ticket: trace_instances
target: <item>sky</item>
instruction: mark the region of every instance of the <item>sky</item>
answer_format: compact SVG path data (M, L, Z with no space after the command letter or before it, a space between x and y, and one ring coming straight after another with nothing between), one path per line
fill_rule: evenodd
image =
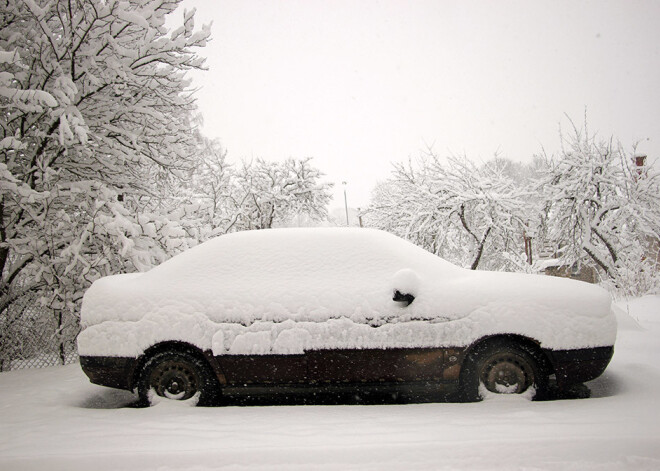
M438 156L463 155L479 163L496 155L526 162L544 149L549 155L560 150L559 129L570 130L570 119L580 126L586 117L590 131L608 139L613 136L629 149L638 141L638 151L658 160L660 151L660 1L513 1L373 0L369 1L271 0L184 0L183 8L197 8L196 24L212 22L212 41L200 53L207 58L208 71L192 74L207 137L219 138L232 161L261 158L268 160L313 157L314 164L335 184L333 206L344 206L344 183L349 207L365 207L376 182L388 178L393 163L415 158L431 147Z

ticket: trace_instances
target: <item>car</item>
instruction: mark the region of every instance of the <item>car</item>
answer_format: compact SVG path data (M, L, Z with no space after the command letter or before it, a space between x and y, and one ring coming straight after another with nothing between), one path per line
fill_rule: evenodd
M379 230L356 228L261 229L222 235L197 246L144 273L122 274L97 279L84 295L81 312L81 331L77 339L81 366L92 383L138 392L141 402L160 397L209 404L234 395L378 390L428 393L477 400L486 393L505 394L528 393L541 399L551 385L562 390L600 376L613 355L617 327L608 292L597 286L578 281L539 275L468 270L454 265L394 235Z

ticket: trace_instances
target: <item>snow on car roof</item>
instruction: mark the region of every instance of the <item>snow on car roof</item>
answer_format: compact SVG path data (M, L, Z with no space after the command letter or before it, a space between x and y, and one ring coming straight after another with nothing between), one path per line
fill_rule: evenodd
M259 277L265 272L271 270L280 276L287 277L291 271L298 273L302 270L309 270L318 274L342 271L353 274L355 269L363 270L365 267L412 263L421 267L432 265L436 270L441 263L448 270L456 270L455 266L398 237L383 231L372 229L342 228L284 228L265 230L247 231L229 234L215 238L175 257L150 271L150 276L160 276L162 272L177 272L181 270L190 275L194 272L206 274L221 274L230 271L233 278L236 270Z

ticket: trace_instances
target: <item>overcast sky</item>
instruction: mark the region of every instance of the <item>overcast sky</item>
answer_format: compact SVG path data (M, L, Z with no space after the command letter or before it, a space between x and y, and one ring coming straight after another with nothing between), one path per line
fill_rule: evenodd
M660 152L660 1L439 1L185 0L185 8L197 7L197 24L212 22L213 41L202 51L210 71L194 75L206 136L220 138L231 159L313 157L316 164L336 186L335 206L343 205L342 182L346 180L349 206L366 207L374 182L387 178L393 162L415 157L429 145L440 155L461 154L480 162L497 154L524 162L544 147L550 154L559 148L558 128L569 126L565 114L581 125L586 109L590 128L604 137L615 136L627 147L640 140L639 150L657 159Z

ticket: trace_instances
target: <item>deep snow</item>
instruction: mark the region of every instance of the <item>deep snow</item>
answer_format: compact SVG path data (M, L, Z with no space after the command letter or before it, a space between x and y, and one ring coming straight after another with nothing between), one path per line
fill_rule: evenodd
M614 359L602 377L588 384L593 391L590 399L531 402L521 396L495 396L474 404L428 403L373 405L290 405L210 408L192 408L168 400L148 409L127 408L134 395L90 384L77 365L39 370L22 370L0 374L0 470L123 470L220 469L238 470L267 469L305 470L356 469L378 470L397 469L472 470L489 469L557 469L580 470L660 469L660 406L657 402L660 380L660 295L631 301L619 315L619 332Z

